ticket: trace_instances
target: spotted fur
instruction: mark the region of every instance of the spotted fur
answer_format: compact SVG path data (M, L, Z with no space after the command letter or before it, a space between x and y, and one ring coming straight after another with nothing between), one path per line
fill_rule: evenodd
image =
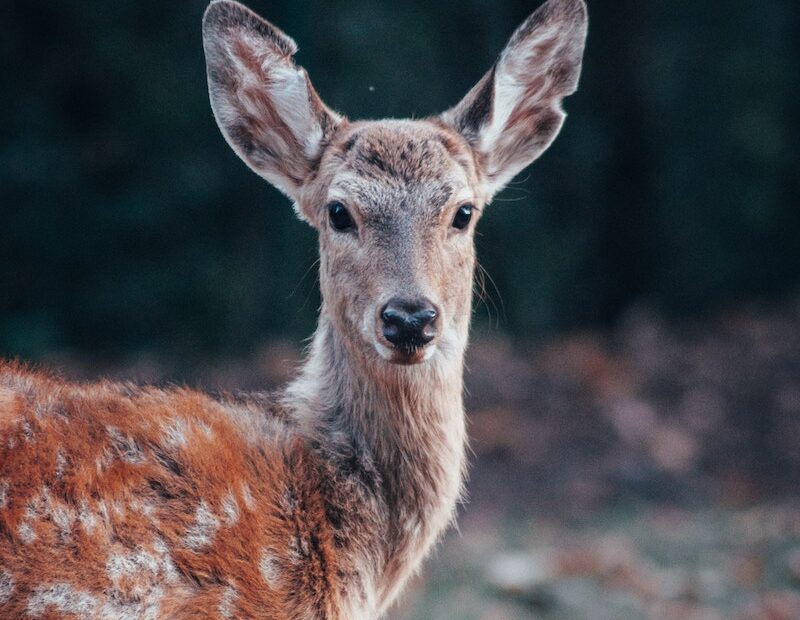
M250 167L284 191L319 234L322 310L310 352L296 379L278 393L214 397L183 388L163 389L114 383L75 384L16 363L0 363L0 618L240 618L374 620L385 613L453 517L464 477L466 437L462 399L463 362L471 311L475 222L494 193L551 142L562 122L561 99L576 88L586 24L582 0L550 0L519 28L494 67L460 104L440 117L415 121L351 122L326 107L292 57L297 47L289 37L234 1L212 2L203 23L212 107L225 138ZM380 309L388 298L423 296L437 309L434 340L412 352L394 350L380 330ZM328 225L326 204L345 204L355 224L342 233ZM464 230L452 227L453 215L465 204L473 205L476 217Z

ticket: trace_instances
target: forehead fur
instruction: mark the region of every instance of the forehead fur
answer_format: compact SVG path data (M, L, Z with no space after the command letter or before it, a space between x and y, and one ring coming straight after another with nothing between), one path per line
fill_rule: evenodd
M421 121L382 121L355 124L337 145L340 155L344 160L349 170L373 179L406 184L422 183L439 180L452 173L453 163L457 163L465 172L471 172L472 164L469 148L460 136L432 123Z
M320 169L318 190L325 192L329 198L357 200L362 208L370 210L380 208L387 198L398 199L402 196L405 204L423 203L438 210L453 200L475 199L471 192L476 185L476 167L471 148L461 136L448 128L429 121L384 120L352 123L338 133L324 154Z

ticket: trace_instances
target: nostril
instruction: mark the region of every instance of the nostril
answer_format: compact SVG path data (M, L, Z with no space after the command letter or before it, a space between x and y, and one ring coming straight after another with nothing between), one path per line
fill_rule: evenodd
M389 305L387 305L382 312L381 315L384 322L389 325L398 325L404 323L407 318L407 314Z
M430 325L437 317L437 311L432 308L422 310L411 316L417 324L423 327Z
M380 315L383 323L382 333L386 340L397 347L406 348L416 348L424 346L435 338L435 329L431 327L438 316L438 311L428 299L409 300L394 298L382 309Z

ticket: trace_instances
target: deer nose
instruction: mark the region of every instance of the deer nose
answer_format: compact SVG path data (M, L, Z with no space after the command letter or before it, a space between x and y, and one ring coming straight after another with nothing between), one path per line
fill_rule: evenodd
M439 312L431 301L426 298L414 300L406 300L398 298L392 298L381 311L381 317L383 321L383 334L387 341L396 347L404 349L414 349L424 347L436 337L435 322Z

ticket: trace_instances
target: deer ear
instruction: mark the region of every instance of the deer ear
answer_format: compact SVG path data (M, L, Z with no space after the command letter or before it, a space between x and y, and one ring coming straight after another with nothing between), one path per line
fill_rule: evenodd
M325 106L311 84L304 69L294 64L293 57L298 47L291 38L239 3L229 0L217 0L207 8L203 21L203 36L211 104L217 122L224 136L235 152L256 172L297 202L302 185L318 164L324 145L342 118Z
M516 31L493 67L459 104L442 115L444 121L463 135L476 151L483 166L485 186L489 197L498 192L518 173L541 155L555 139L566 116L561 107L561 100L577 90L587 30L587 10L583 0L549 0L527 19Z

